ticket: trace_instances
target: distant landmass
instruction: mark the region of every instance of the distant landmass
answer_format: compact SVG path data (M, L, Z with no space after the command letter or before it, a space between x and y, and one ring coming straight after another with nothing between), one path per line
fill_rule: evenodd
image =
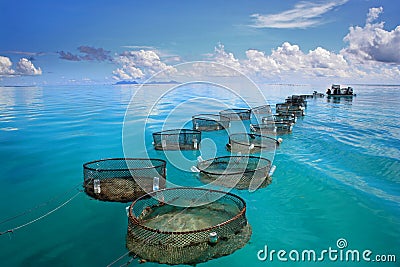
M155 81L143 83L140 83L136 81L120 81L115 83L115 85L125 85L146 84L180 84L179 82L172 80L170 81Z

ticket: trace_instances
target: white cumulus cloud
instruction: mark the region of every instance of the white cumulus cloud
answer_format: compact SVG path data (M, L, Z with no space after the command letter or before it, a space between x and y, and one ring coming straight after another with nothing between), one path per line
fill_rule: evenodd
M234 53L226 52L223 44L220 43L215 47L214 52L214 58L213 58L216 62L230 67L239 69L240 68L240 64L238 59L232 54Z
M287 10L280 13L264 15L256 14L250 15L255 22L250 26L257 28L307 28L315 26L321 23L321 17L326 13L332 10L336 7L345 4L349 0L337 0L335 1L321 2L317 3L308 1L299 2L299 3L295 5L293 9Z
M36 75L41 75L42 71L40 67L36 68L33 63L29 60L25 58L21 58L17 64L15 69L13 68L13 64L9 58L8 57L0 56L0 76L10 76L14 75L15 76Z
M215 48L214 58L210 58L217 62L234 68L250 76L255 76L269 78L284 78L291 77L294 73L298 77L322 77L320 76L348 77L351 72L350 66L346 60L342 55L331 52L323 48L319 47L306 53L303 52L298 45L285 42L274 50L269 55L262 51L250 49L245 52L246 58L242 60L237 59L232 52L226 52L224 46L220 44Z
M159 72L163 72L164 76L167 76L176 72L175 68L162 62L159 56L155 51L149 50L140 50L136 51L125 51L114 61L121 66L113 71L113 78L119 80L140 79L147 78Z
M394 29L390 31L384 30L384 22L375 22L381 12L383 12L383 7L371 8L367 16L365 27L355 26L349 28L349 33L344 37L344 41L348 43L348 47L344 48L341 53L353 60L363 61L368 60L380 62L393 63L400 64L400 26L398 26Z
M4 76L11 75L15 74L15 71L10 67L12 67L12 63L10 59L8 57L0 56L0 76Z
M36 68L32 62L25 58L21 58L19 62L18 61L16 69L19 75L41 75L42 73L42 71L40 67L38 68Z

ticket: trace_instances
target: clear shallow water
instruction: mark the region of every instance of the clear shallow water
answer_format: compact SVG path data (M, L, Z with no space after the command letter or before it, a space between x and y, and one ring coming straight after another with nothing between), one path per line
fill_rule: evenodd
M336 239L343 238L347 239L349 249L370 249L376 254L396 254L400 261L400 119L397 112L400 101L400 87L368 86L354 86L357 94L353 100L329 101L325 98L309 100L305 118L298 120L292 134L283 136L284 141L276 153L274 163L277 167L272 184L253 193L233 190L248 202L247 216L254 232L247 246L229 256L207 262L202 266L240 266L291 265L291 262L258 262L256 253L266 245L275 250L308 249L321 250L330 247L336 248ZM82 181L82 164L95 159L123 156L122 129L125 111L137 87L123 86L64 87L0 88L0 223L0 231L16 227L44 214L75 195ZM47 217L28 226L0 237L0 266L105 266L126 253L125 238L127 223L125 204L95 201L81 193L63 207ZM165 120L165 116L181 102L181 105L167 122L167 127L180 127L188 123L193 114L218 111L229 105L240 107L246 105L240 99L222 91L201 88L194 92L189 90L172 93L158 102L148 120L141 111L156 89L149 87L146 93L137 95L138 102L129 118L134 130L128 133L130 149L125 149L129 156L141 156L166 157L163 153L152 150L151 132L160 129ZM177 153L170 153L166 177L171 183L190 186L201 186L195 175L173 167L182 163L188 170L200 153L185 151L184 155L188 160L183 163ZM296 93L310 93L321 88L275 86L263 86L262 90L271 104L283 101L286 96ZM224 148L228 136L223 132L203 134L203 139L209 138L216 141L216 149L202 151L203 158L229 154ZM54 198L51 202L26 215L7 222L2 221ZM351 263L325 261L322 265L347 266ZM136 142L143 132L143 124L146 145ZM203 101L204 94L220 101ZM249 96L250 103L260 103L259 99ZM129 260L126 256L116 266L123 264ZM392 263L381 263L382 266L399 266ZM361 261L353 266L370 265ZM309 261L298 265L309 266ZM137 266L136 260L130 265Z

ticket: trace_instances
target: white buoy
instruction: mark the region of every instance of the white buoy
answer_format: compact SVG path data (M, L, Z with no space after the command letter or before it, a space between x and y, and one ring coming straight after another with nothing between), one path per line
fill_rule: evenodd
M197 139L193 139L193 145L194 149L198 149L198 146Z
M192 172L197 173L201 172L200 171L196 166L193 166L190 168Z
M254 149L255 145L253 144L252 143L249 147L249 151L250 150Z
M94 188L94 193L96 194L100 194L101 192L100 181L99 179L95 179L93 184Z
M130 206L128 206L124 209L126 209L126 214L128 218L129 216L129 210Z
M282 138L278 138L277 140L278 144L280 144L284 141L283 140Z
M153 191L155 191L159 190L159 177L154 177L153 180Z
M270 170L268 176L271 177L275 171L276 170L276 166L274 165L273 165Z
M217 243L219 238L217 233L215 232L211 232L209 235L209 243L211 244L215 244Z

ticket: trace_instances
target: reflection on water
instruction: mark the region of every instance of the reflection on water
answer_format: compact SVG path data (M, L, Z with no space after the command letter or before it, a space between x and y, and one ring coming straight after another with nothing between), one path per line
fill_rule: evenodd
M400 120L397 109L400 98L400 87L386 87L354 86L357 96L352 99L309 99L305 117L298 120L291 135L285 135L273 162L277 167L270 185L253 193L234 191L246 200L248 219L253 228L252 240L249 245L229 256L202 264L206 266L258 266L266 265L257 261L255 253L266 244L289 251L295 248L327 248L340 237L345 237L354 249L370 246L371 250L395 253L394 248L399 248L400 224ZM124 121L131 128L125 132L132 156L147 155L160 158L170 157L167 167L167 180L179 185L202 186L196 174L179 170L171 163L178 164L180 156L173 152L169 155L154 150L151 141L151 133L164 127L190 126L191 116L203 112L218 112L227 106L240 107L265 104L265 100L273 106L292 94L308 94L320 89L300 86L259 85L266 98L260 100L255 93L242 88L246 102L218 86L210 87L191 84L178 89L159 99L160 86L147 86L141 91L138 86L92 86L0 88L0 157L2 164L0 171L0 222L56 196L69 197L64 193L83 183L82 164L96 159L124 156L122 138ZM44 219L9 236L0 236L2 266L54 266L62 263L66 266L104 266L126 253L125 240L127 222L124 204L91 201L84 193L67 205ZM229 131L207 132L202 137L208 150L182 152L187 170L195 163L200 153L204 153L205 157L222 156L228 154L226 147ZM0 231L27 222L56 207L56 204L43 207L34 213L0 225ZM132 109L126 110L133 94ZM149 107L153 108L148 118L145 109ZM137 143L144 135L146 144Z

